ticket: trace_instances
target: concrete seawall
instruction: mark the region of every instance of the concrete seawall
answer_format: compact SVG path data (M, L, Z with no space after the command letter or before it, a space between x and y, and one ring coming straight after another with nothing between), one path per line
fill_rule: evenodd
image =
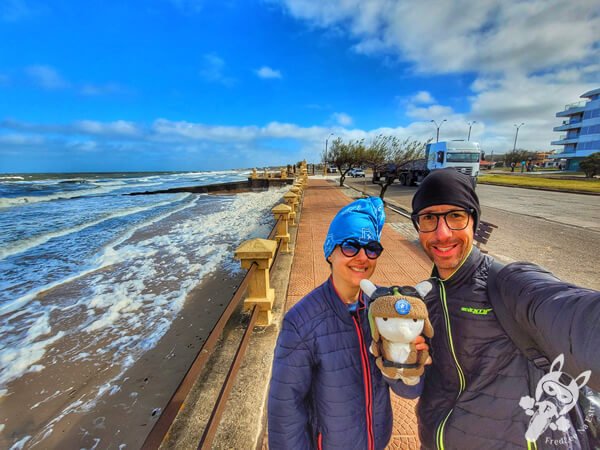
M264 190L272 186L290 185L294 182L293 178L286 179L276 178L262 178L250 179L246 181L241 181L215 184L174 188L161 190L138 192L130 193L125 195L146 195L170 193L181 193L185 192L190 193L211 194L234 193L246 192L256 190Z

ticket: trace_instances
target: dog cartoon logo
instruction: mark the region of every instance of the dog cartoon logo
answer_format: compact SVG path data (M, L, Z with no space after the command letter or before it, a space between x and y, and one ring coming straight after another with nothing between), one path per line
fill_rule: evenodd
M519 406L525 410L526 414L532 416L525 436L528 441L536 441L546 429L565 431L569 429L570 422L566 415L576 405L579 395L579 389L587 383L591 375L591 370L583 371L576 379L566 376L561 380L562 374L561 370L564 364L564 357L562 353L553 361L549 372L540 379L536 387L535 399L525 396L520 399ZM563 382L566 379L570 381Z

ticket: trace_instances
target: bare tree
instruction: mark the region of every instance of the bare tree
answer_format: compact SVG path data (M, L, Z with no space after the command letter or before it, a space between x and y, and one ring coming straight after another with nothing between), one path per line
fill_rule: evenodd
M363 140L349 141L351 142L346 143L340 138L336 138L332 143L327 155L328 162L335 166L340 174L340 186L343 186L344 181L347 174L352 168L360 167L364 160L366 151Z
M382 169L387 162L391 160L390 149L388 143L391 138L390 136L385 136L380 134L376 136L369 146L365 150L365 160L364 162L365 166L371 168L373 172L375 172Z
M426 145L430 141L422 142L408 138L401 142L397 137L389 136L382 136L380 140L376 140L378 145L375 149L386 157L383 164L387 164L387 169L385 172L385 177L377 182L381 187L379 196L383 199L386 191L393 182L397 176L399 169L408 162L424 158Z

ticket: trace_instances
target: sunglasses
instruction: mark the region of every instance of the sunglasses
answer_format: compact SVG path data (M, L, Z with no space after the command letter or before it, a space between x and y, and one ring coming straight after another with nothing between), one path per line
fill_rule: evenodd
M349 257L355 257L359 252L363 248L368 259L376 259L380 256L384 249L380 243L376 241L371 241L363 245L355 240L344 240L339 246L341 251L344 256Z

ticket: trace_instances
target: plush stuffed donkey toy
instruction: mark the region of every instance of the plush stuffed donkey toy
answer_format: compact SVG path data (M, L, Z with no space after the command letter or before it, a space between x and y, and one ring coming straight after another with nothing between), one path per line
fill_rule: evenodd
M376 287L370 280L363 280L359 283L361 288L371 299L368 313L373 341L370 350L376 358L376 364L387 378L400 379L407 385L416 385L424 371L424 365L429 355L427 351L417 351L412 341L422 333L429 338L433 337L433 329L428 317L427 309L423 299L432 288L432 284L428 281L421 282L415 288L408 286Z

